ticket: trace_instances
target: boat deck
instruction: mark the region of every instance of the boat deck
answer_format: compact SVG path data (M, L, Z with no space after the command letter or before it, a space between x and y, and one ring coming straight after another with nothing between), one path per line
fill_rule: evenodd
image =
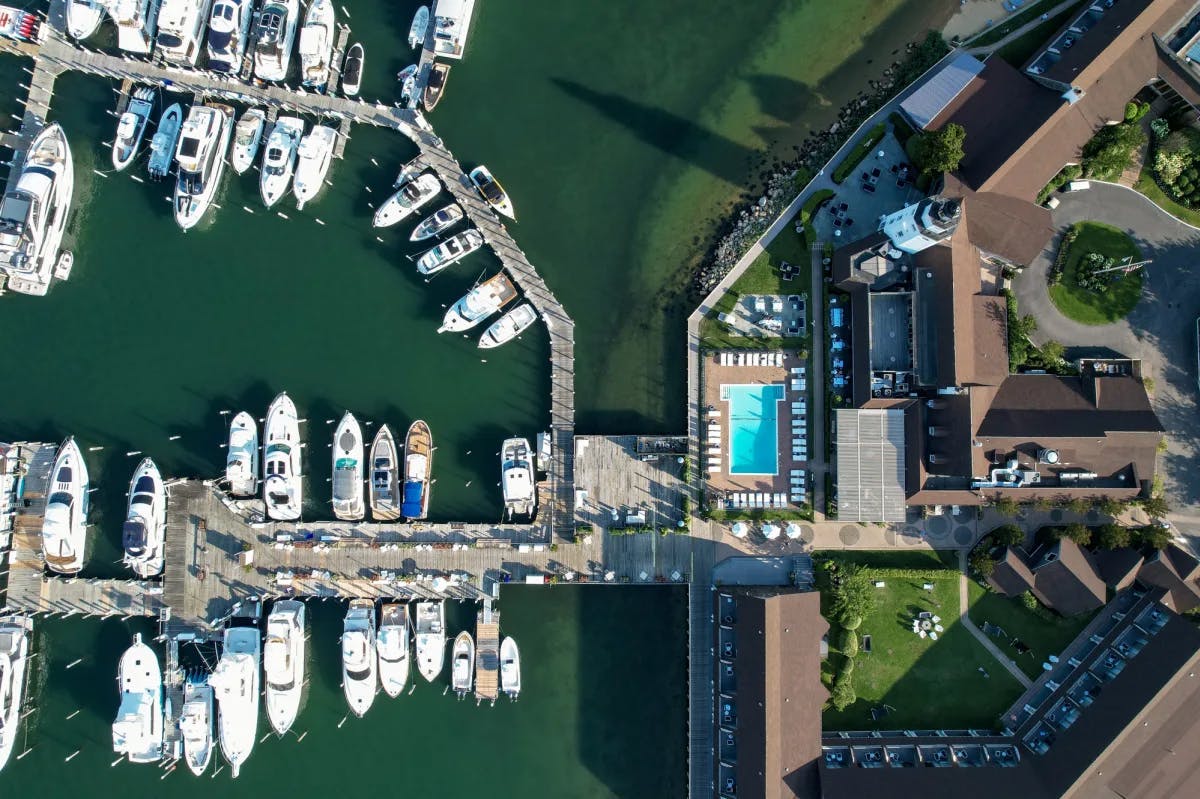
M490 602L478 613L475 637L476 644L475 695L477 700L494 702L499 694L498 677L499 673L500 613L492 609Z

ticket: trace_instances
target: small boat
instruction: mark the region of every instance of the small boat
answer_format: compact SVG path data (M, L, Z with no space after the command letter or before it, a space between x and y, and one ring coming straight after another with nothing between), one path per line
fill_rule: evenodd
M427 167L424 163L420 155L418 155L401 167L396 178L393 183L393 189L398 188L407 182L411 181L423 172Z
M255 31L254 74L262 80L280 82L287 77L293 45L295 40L299 10L299 0L266 0L260 11Z
M235 127L231 157L231 161L234 171L239 175L244 173L250 169L257 154L263 135L266 117L264 111L259 108L251 108L242 114Z
M497 347L506 343L517 337L537 320L537 313L529 303L523 303L505 314L488 328L481 337L479 341L479 347L485 349Z
M323 90L329 80L331 56L334 43L335 13L331 0L311 0L308 6L300 36L298 49L301 61L301 82L302 86Z
M441 190L441 185L437 178L431 174L424 174L403 183L398 190L385 201L374 214L373 227L389 227L403 220L434 198Z
M250 496L254 494L257 486L259 447L257 423L249 413L243 411L234 416L231 424L227 447L226 480L229 484L229 492L235 496Z
M483 246L484 242L482 234L477 229L469 229L452 236L420 256L417 262L418 271L425 275L433 275L450 266Z
M451 67L445 64L434 63L431 68L424 92L423 103L426 110L432 112L442 97Z
M342 90L349 97L356 97L360 90L365 59L363 44L355 42L349 49L344 60L341 76Z
M408 35L408 41L410 48L417 48L424 45L430 21L430 8L424 5L419 7L414 16Z
M305 605L293 599L275 602L267 619L266 638L264 649L264 671L266 683L266 703L269 722L278 735L286 734L297 717L305 676Z
M298 416L294 405L286 393L281 393L273 401L268 410L264 428L263 455L263 495L268 517L275 520L288 521L299 519L302 508L302 466Z
M270 209L287 191L292 181L296 161L299 142L304 132L304 121L296 117L282 116L277 119L266 142L265 153L260 178L260 196L265 206Z
M412 423L406 436L405 447L403 498L401 514L408 520L418 520L426 518L431 494L431 474L433 447L431 431L427 423L422 420L417 420Z
M438 332L461 332L473 327L506 305L517 297L517 292L510 279L502 272L478 285L456 302L446 313L441 327Z
M127 516L123 526L124 564L131 568L139 578L147 579L161 574L164 563L164 550L166 519L166 493L161 474L151 458L144 458L134 472L129 488Z
M512 699L517 699L521 690L521 675L519 649L514 639L510 636L505 636L502 641L500 649L500 674L501 690Z
M53 274L56 279L65 280L69 278L73 265L73 254L70 250L65 250L60 252L59 258L55 264Z
M47 567L53 572L69 575L77 574L83 568L90 489L88 473L82 454L74 438L70 437L60 446L52 468L53 476L43 518L42 533L42 550Z
M260 696L261 645L259 629L253 626L226 627L224 635L222 654L209 680L219 707L218 722L218 736L222 752L231 769L232 778L238 777L242 765L251 753L257 737Z
M183 757L189 769L197 776L203 775L210 763L214 746L213 725L215 717L213 691L205 678L200 680L190 679L184 685L184 701L179 722L179 727L182 739Z
M383 603L380 610L380 623L377 636L377 648L379 663L379 678L384 691L391 698L397 698L406 686L410 670L410 633L406 605L401 603Z
M227 105L211 104L191 107L182 129L176 154L178 169L174 200L174 213L177 224L186 232L199 222L210 205L220 182L225 163L224 153L227 148L233 126L233 109Z
M473 684L473 672L475 649L474 640L468 631L462 631L455 638L452 650L452 668L451 685L456 694L461 698L471 691Z
M71 37L79 41L86 39L96 33L105 18L105 5L97 0L69 0L66 13L66 22L67 30Z
M162 179L169 174L183 120L182 106L175 102L167 108L160 117L151 141L151 152L147 167L149 175L155 179Z
M337 129L323 125L317 125L301 139L298 151L298 156L293 189L297 202L297 210L302 209L306 203L318 194L330 166L334 147L338 133Z
M21 709L25 688L33 621L31 617L20 615L11 615L0 618L0 771L12 756L17 739L21 717Z
M415 228L410 236L410 241L415 242L422 241L436 236L458 223L464 216L464 212L457 203L451 203L435 212L421 221Z
M416 78L418 70L418 65L413 64L404 69L397 75L397 79L401 84L401 101L410 108L415 107L416 83Z
M41 18L33 12L10 6L0 6L0 37L31 43L40 43L40 24ZM70 24L69 17L70 12L68 8L68 25Z
M125 111L120 115L116 136L113 143L112 156L113 167L118 171L124 170L132 163L141 144L153 107L154 94L152 89L143 86L133 91Z
M370 450L371 479L369 485L369 499L372 516L376 521L391 521L400 517L398 482L399 482L399 462L395 443L389 427L385 424L378 430Z
M335 516L342 520L361 520L364 514L363 493L363 441L361 427L354 415L347 411L337 426L334 436L332 450L332 503Z
M415 648L419 673L431 683L442 671L445 651L445 615L444 600L415 602Z
M162 756L164 729L162 673L156 653L143 642L140 634L134 634L131 646L123 653L118 666L118 686L120 694L120 704L112 729L114 752L126 756L131 763L154 763Z
M534 471L528 440L515 437L504 440L501 451L502 489L506 513L510 518L514 515L533 516L536 506L536 493L534 479Z
M515 212L509 197L501 184L497 181L486 167L481 165L472 170L469 174L470 179L485 201L497 212L514 220L516 219Z
M362 717L372 705L378 686L374 601L365 599L351 600L345 620L343 635L341 640L342 656L342 674L344 693L350 708L356 716Z

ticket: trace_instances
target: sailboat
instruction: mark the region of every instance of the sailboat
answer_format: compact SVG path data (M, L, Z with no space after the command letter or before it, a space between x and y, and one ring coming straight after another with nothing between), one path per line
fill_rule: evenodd
M219 706L218 735L222 752L231 769L233 778L239 776L241 766L250 755L257 738L257 727L259 711L261 648L259 629L253 626L226 627L222 655L209 679Z
M517 699L521 690L521 674L519 650L515 641L511 636L506 636L502 641L500 651L500 678L502 691L512 699Z
M83 568L90 486L86 465L74 437L69 437L59 449L52 470L53 477L43 517L42 534L43 555L49 569L60 574L75 575Z
M475 653L475 647L473 638L468 631L461 631L455 638L452 651L452 675L451 682L453 690L461 699L472 690Z
M275 520L290 521L299 519L302 508L302 463L297 412L294 405L286 393L281 393L272 402L267 414L265 425L263 460L263 497L266 504L268 517Z
M283 600L275 603L267 619L266 640L264 651L264 668L266 683L266 702L269 721L276 734L283 735L290 729L298 714L305 672L305 605L297 600Z
M344 693L351 710L357 717L362 717L372 706L378 685L374 602L366 599L351 600L344 623L344 629L341 642L342 652L342 674Z
M415 643L418 671L427 681L432 682L441 672L444 664L445 644L445 612L443 600L415 602Z
M168 175L174 156L183 118L182 106L178 103L174 103L167 108L160 117L151 141L151 152L147 166L148 174L155 179L162 179Z
M250 413L243 411L235 415L231 423L227 448L226 477L231 495L236 496L250 496L255 493L257 486L259 447L257 423Z
M420 520L427 517L430 498L433 445L431 431L427 423L422 420L412 422L406 437L405 448L403 499L401 513L408 520Z
M335 432L332 450L332 496L333 510L336 517L343 520L361 520L364 514L363 495L363 442L361 426L353 415L347 411L342 418Z
M381 606L380 621L377 637L377 647L379 662L379 679L385 693L392 698L397 698L406 686L410 670L410 633L406 605L402 603L386 603Z
M391 521L400 517L399 480L399 461L395 442L389 427L385 424L380 427L370 448L370 462L371 476L369 486L369 499L372 516L376 521Z
M187 680L184 687L184 699L179 724L182 741L184 759L189 769L197 776L203 775L210 764L214 747L213 724L215 717L213 690L205 678Z
M21 716L21 706L24 695L33 622L31 617L20 615L12 615L0 618L0 771L6 765L15 747Z
M164 563L164 549L166 522L166 490L160 473L152 459L145 457L136 469L131 480L128 497L128 511L123 527L124 564L130 567L139 578L147 579L161 574Z
M141 634L135 634L131 645L121 657L118 668L118 686L120 693L120 703L116 719L112 726L114 752L124 755L133 763L153 763L162 756L164 730L162 674L157 656L153 650L142 642Z

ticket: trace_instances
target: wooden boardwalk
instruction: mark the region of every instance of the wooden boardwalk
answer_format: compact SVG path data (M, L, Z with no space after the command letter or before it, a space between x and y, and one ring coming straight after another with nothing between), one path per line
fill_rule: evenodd
M485 602L483 608L478 612L475 636L476 652L475 677L475 696L478 701L488 701L494 703L499 693L499 678L500 612L492 609L490 602Z

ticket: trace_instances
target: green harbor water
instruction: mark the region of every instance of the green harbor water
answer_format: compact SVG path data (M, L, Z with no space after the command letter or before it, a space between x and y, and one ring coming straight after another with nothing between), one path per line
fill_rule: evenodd
M224 410L248 409L261 417L275 392L288 390L306 419L306 517L327 517L330 422L345 410L402 432L414 417L429 421L437 444L431 514L436 519L494 520L500 513L496 450L502 437L543 430L548 420L547 344L537 333L482 356L472 339L434 333L444 308L499 263L480 252L426 285L409 261L408 226L373 232L368 218L415 147L399 134L358 125L322 196L300 213L289 196L273 212L262 209L255 177L227 174L217 209L198 230L182 235L170 218L169 185L134 182L145 163L111 176L108 147L115 126L112 82L68 74L58 80L50 118L63 122L71 138L78 182L67 244L77 254L72 278L41 299L9 294L0 299L0 337L6 349L0 439L57 440L74 433L86 449L95 486L88 575L117 576L124 494L138 452L153 456L168 476L214 475L223 465ZM708 0L478 0L465 61L455 63L433 124L465 167L486 161L512 194L520 219L512 232L576 321L578 430L582 433L673 432L683 428L686 280L729 204L762 187L761 176L811 130L827 128L840 108L896 57L895 51L958 5L951 0L767 0L737 7ZM427 796L673 797L685 794L686 601L677 588L521 588L502 591L503 628L522 643L526 691L519 704L482 708L441 696L441 682L394 701L381 698L365 719L345 722L335 646L343 607L311 604L311 685L297 728L306 738L260 743L236 784L217 778L239 796L381 791ZM0 773L0 795L61 797L85 787L107 796L208 795L216 783L125 764L109 769L116 661L132 631L151 632L148 623L71 619L39 624L41 681L25 731L34 750ZM416 1L347 0L351 26L367 51L363 98L390 102L397 94L394 76L411 58L403 43ZM0 59L1 86L25 82L20 60ZM452 609L451 633L474 618L466 606ZM0 113L15 113L20 93L0 92Z

